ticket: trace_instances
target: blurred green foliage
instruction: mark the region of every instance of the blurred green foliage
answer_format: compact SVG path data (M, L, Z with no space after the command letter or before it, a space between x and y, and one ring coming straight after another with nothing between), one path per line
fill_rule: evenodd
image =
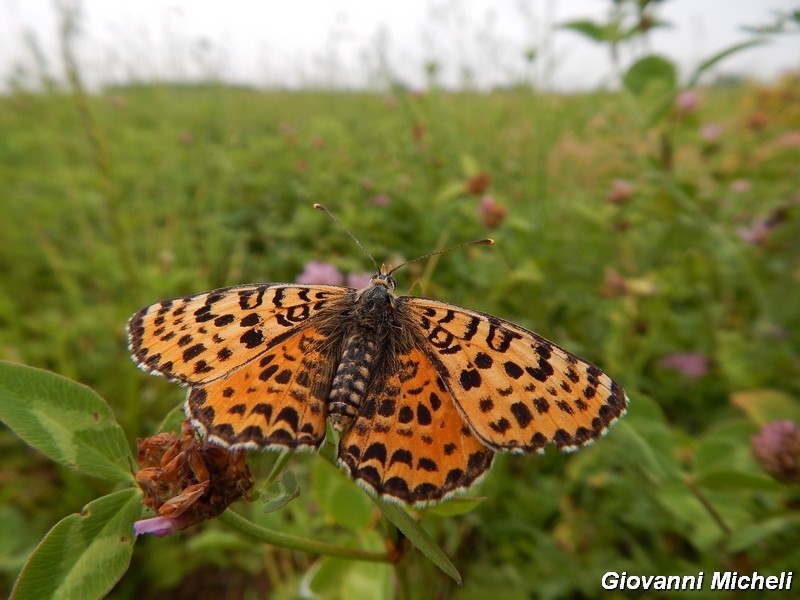
M155 433L167 412L184 399L182 389L139 372L127 358L123 325L134 310L162 299L236 283L293 281L310 260L325 260L349 275L371 270L371 263L333 223L310 206L326 203L378 260L393 264L451 244L490 235L498 242L494 248L472 248L410 265L398 273L399 288L492 313L532 329L599 365L627 388L632 401L629 413L604 440L571 456L501 457L477 493L487 499L465 515L428 510L423 523L465 577L461 588L401 542L396 567L313 557L253 544L214 522L166 539L139 539L130 571L111 594L116 598L219 597L294 597L314 591L324 598L377 598L396 590L412 598L484 598L503 590L506 598L599 597L602 573L685 574L726 569L774 574L800 565L798 484L778 484L762 472L750 454L750 438L766 420L795 417L800 391L800 195L800 78L788 77L771 87L705 88L682 92L648 84L645 64L634 76L636 92L548 95L521 89L480 95L398 90L388 93L259 92L213 85L190 87L160 85L112 89L98 96L18 93L0 98L0 358L49 369L91 386L110 403L130 441ZM112 488L46 461L4 429L1 433L0 525L0 569L4 586L10 586L29 551L54 523ZM270 528L378 551L387 549L385 525L365 494L319 458L300 454L289 463L302 491L297 499L270 513L259 499L244 508L255 522ZM275 455L252 453L252 469L263 482Z

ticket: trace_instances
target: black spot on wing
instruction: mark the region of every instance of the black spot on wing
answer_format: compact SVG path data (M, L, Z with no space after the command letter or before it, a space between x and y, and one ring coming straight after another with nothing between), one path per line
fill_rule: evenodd
M481 377L477 370L473 369L463 369L460 375L460 381L461 385L465 391L469 391L472 387L479 387L481 384Z
M373 442L364 453L362 458L363 462L372 459L377 459L383 466L386 462L387 454L386 446L383 443L377 442Z

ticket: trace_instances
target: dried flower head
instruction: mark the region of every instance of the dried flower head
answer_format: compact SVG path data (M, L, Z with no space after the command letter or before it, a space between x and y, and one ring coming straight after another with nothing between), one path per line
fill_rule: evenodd
M157 536L166 535L219 515L234 501L244 496L253 484L253 479L245 461L246 453L241 450L232 451L200 440L188 421L184 421L181 437L173 433L163 433L138 441L138 461L140 469L135 476L136 481L144 493L143 504L157 513L157 517L135 522L134 527L137 534L151 533Z
M491 177L487 172L480 171L471 176L467 181L465 185L465 189L468 194L479 196L486 192L491 184Z

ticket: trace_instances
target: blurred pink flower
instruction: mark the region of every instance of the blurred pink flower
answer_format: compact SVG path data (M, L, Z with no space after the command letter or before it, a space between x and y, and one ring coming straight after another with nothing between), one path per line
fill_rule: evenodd
M392 202L389 196L385 194L378 194L370 199L371 204L377 207L385 207L387 206Z
M161 516L139 520L134 523L134 531L137 536L145 534L151 534L157 537L163 537L181 530L192 524L191 520L184 516L180 515L174 518Z
M600 292L602 297L607 298L612 298L621 297L627 294L628 290L628 285L625 279L617 270L607 267L605 272L604 281Z
M623 204L630 200L633 194L634 189L631 183L624 179L615 179L612 183L611 189L606 196L607 202L614 204Z
M676 107L681 114L688 114L695 111L699 107L701 98L700 94L697 90L691 89L693 90L687 90L679 93L676 99Z
M370 282L371 278L373 274L366 272L359 273L351 273L347 275L346 282L347 285L354 288L359 289L365 288Z
M751 448L754 456L764 470L777 479L784 482L800 482L800 425L790 420L774 421L763 426L760 432L751 438Z
M738 228L736 232L737 236L744 241L750 244L759 245L766 241L774 228L770 225L766 219L762 218L757 218L749 226Z
M311 261L306 264L302 273L297 276L294 282L302 284L320 284L341 285L344 281L343 275L332 264L315 261Z
M767 241L771 234L782 224L790 218L790 205L786 204L778 207L772 210L770 214L765 217L759 217L754 219L749 226L739 228L736 233L742 240L750 244L759 245Z
M777 138L777 142L779 145L790 148L800 148L800 131L787 131Z
M720 124L714 123L709 123L701 126L700 134L704 141L709 142L716 142L723 132L723 128Z
M752 187L752 182L747 179L741 178L735 180L731 182L730 186L730 190L735 193L739 194L748 192Z
M479 217L484 226L489 229L494 229L500 226L506 217L507 211L503 205L497 203L491 195L484 195L481 200L478 207Z
M694 353L677 353L666 356L659 361L659 365L662 367L676 370L680 372L685 376L694 379L699 378L705 375L709 372L709 359L704 353L696 352Z

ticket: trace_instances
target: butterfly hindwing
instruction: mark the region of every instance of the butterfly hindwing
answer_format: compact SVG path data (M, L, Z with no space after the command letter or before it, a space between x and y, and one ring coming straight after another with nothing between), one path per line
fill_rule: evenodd
M461 418L450 394L432 364L421 350L416 348L392 361L386 372L379 374L356 420L340 440L338 462L348 475L374 494L390 500L417 505L438 501L474 485L491 465L494 453L480 442Z
M226 446L256 448L284 447L289 448L318 448L324 439L326 432L327 403L334 362L327 353L326 337L316 329L308 328L273 346L257 358L227 376L206 383L193 386L189 394L186 407L188 417L210 440Z
M229 373L254 359L271 346L292 335L297 328L345 298L352 290L346 287L323 285L252 284L225 288L187 297L168 300L144 308L131 317L128 324L129 349L140 368L186 385L211 381Z
M461 415L482 442L492 449L515 452L541 451L549 442L566 451L573 450L603 435L611 423L625 413L628 399L621 387L599 369L534 333L496 317L425 298L407 297L397 299L415 318L425 337L424 349L438 370L453 397Z

